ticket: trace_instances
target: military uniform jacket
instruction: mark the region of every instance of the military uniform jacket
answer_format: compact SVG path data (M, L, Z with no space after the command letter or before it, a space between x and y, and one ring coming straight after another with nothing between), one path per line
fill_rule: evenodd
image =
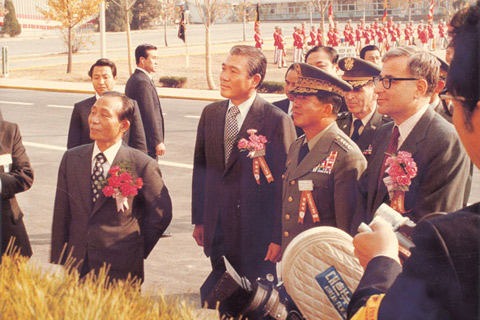
M355 192L358 179L367 166L367 162L357 146L338 128L337 123L333 124L299 164L298 161L299 151L305 140L303 135L292 144L287 157L287 169L283 177L282 234L282 250L284 251L289 243L295 236L308 229L318 226L334 226L347 231L350 221L350 217L355 209ZM309 209L308 208L302 225L298 221L301 196L298 185L300 180L313 180L313 186L312 194L319 214L320 222L314 223ZM336 151L336 158L330 173L321 163Z
M375 133L382 125L392 121L391 118L382 115L376 110L373 115L364 128L361 135L356 143L367 160L368 161L372 152L372 143ZM351 128L353 124L353 115L349 112L343 112L338 115L337 122L338 127L348 136L350 135Z
M400 147L398 151L406 151L412 154L412 158L416 163L418 171L416 177L412 179L408 190L405 194L404 206L408 216L416 222L425 215L432 212L451 212L461 208L465 200L465 191L470 173L470 162L453 126L430 108L428 108ZM393 129L394 123L392 122L379 129L372 144L373 150L368 167L359 180L356 210L352 226L352 233L356 233L356 229L362 221L370 223L375 212L382 203L389 203L388 192L384 182L378 183L385 151L388 145Z

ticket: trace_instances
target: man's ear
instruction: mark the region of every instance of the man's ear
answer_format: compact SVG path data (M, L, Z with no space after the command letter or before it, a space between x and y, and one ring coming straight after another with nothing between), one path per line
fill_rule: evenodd
M326 116L327 115L332 115L333 113L333 105L330 103L326 103L325 105L324 103L324 108Z
M417 91L420 95L421 96L425 96L426 93L428 88L428 84L426 80L425 79L421 79L416 81L416 87Z
M260 82L261 80L261 75L257 73L258 74L253 75L253 87L256 88Z
M130 128L130 121L126 119L125 119L121 121L120 122L120 130L123 134L124 133Z

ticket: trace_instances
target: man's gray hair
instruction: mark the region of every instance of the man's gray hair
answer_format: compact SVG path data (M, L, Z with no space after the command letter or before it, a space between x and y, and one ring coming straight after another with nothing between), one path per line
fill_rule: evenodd
M382 62L384 63L391 58L402 57L408 57L407 68L412 77L421 79L425 79L428 85L426 93L426 96L432 95L437 86L439 78L440 64L437 58L433 55L425 51L413 46L407 47L398 47L389 51L383 55Z

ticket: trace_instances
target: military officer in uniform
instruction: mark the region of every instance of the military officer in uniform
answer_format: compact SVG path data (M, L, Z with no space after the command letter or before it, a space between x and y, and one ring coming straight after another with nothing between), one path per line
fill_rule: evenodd
M368 161L372 151L372 143L375 132L382 125L391 121L389 117L381 115L377 109L377 96L374 91L373 77L378 76L382 69L377 65L362 59L348 57L340 60L338 64L340 69L344 72L342 79L349 83L354 89L344 93L345 101L349 111L339 113L337 117L337 126L356 143Z
M439 79L437 87L431 97L430 102L430 106L446 120L450 123L453 123L452 117L453 113L453 104L451 100L446 99L442 99L443 93L445 93L444 89L445 89L446 80L449 68L449 64L442 59L436 56L437 59L440 63L440 68Z
M316 67L303 63L299 63L294 66L299 78L294 89L293 117L295 125L302 128L306 134L296 140L289 149L286 165L287 169L283 177L282 222L282 253L295 236L308 229L318 226L334 226L347 231L350 221L350 216L355 210L355 193L357 180L366 167L367 162L360 150L351 139L338 128L335 120L342 103L341 98L345 91L349 91L353 88L345 81Z

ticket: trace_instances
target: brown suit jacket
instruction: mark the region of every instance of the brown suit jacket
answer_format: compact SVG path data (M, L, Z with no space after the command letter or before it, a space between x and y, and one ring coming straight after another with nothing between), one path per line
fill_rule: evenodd
M124 144L120 148L111 166L124 162L132 165L132 177L142 177L144 184L137 196L128 198L129 210L117 212L115 199L102 195L92 206L91 175L91 160L93 149L93 144L89 144L70 149L64 154L59 170L53 217L51 262L64 264L69 253L79 262L78 269L81 270L84 258L88 255L88 262L90 269L97 271L105 263L112 265L109 274L112 278L125 279L129 273L143 280L143 260L147 257L170 222L172 217L172 205L168 191L162 180L160 169L156 162L143 153ZM66 253L62 255L62 251L66 243Z
M6 171L6 165L0 165L1 194L2 200L2 231L1 248L2 254L6 249L11 237L16 237L14 245L19 248L21 254L28 257L32 255L32 251L28 236L23 221L23 213L18 204L15 196L16 194L27 190L32 186L34 177L30 162L22 142L22 138L17 124L4 121L0 112L0 155L4 155L11 154L12 162Z
M203 111L198 127L195 151L192 190L192 222L196 225L204 225L204 250L206 255L210 256L217 226L223 235L223 244L227 253L227 257L239 274L253 280L258 276L265 276L265 272L275 272L274 264L263 262L270 242L281 244L281 203L282 181L281 176L284 170L287 151L295 136L293 123L289 116L257 95L239 131L238 139L249 137L247 129L258 129L257 135L264 135L268 140L265 159L272 172L275 181L268 184L262 172L259 186L255 181L252 170L252 159L247 157L247 152L240 152L235 143L228 164L224 165L224 130L228 101L215 102L207 106Z

